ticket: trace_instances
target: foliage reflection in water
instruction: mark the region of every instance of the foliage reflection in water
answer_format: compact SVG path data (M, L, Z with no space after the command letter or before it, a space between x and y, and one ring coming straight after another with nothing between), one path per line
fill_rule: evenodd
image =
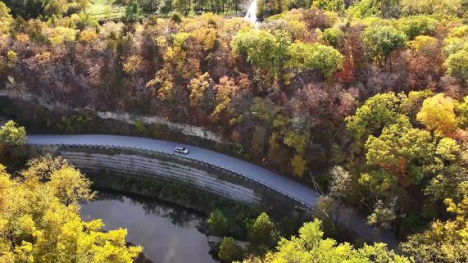
M105 224L105 229L127 228L128 232L127 240L136 245L140 245L144 247L144 255L155 263L177 263L181 262L202 263L212 263L216 262L209 253L210 249L206 236L196 228L203 222L203 217L195 212L174 205L161 202L133 196L127 196L111 193L102 193L101 191L93 202L86 203L82 204L81 214L84 220L101 218Z

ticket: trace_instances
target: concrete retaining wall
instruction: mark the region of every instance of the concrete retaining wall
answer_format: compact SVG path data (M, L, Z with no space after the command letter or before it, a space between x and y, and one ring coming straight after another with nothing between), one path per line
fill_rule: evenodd
M218 176L209 172L185 165L152 158L144 157L138 155L122 154L111 155L105 154L94 154L72 151L61 151L60 155L71 162L74 166L86 173L98 174L104 170L114 175L131 175L152 176L171 181L178 181L192 186L199 189L206 191L240 202L252 204L259 204L261 200L261 196L255 193L253 189L231 183L222 179Z
M195 188L237 201L248 204L258 205L272 199L282 201L282 204L288 204L292 207L299 206L309 209L305 204L281 191L277 190L230 170L184 156L153 151L136 148L100 146L94 145L37 145L31 146L37 150L55 155L59 155L66 159L77 168L86 173L98 175L104 172L117 176L143 176L183 183Z

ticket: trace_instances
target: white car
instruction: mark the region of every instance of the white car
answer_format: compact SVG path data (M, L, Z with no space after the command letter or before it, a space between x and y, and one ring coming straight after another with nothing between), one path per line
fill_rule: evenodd
M183 147L175 147L174 152L184 154L188 154L189 152L189 150Z

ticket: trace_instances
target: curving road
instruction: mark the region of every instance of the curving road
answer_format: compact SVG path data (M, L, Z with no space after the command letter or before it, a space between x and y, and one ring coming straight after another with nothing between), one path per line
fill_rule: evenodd
M174 147L179 146L183 146L190 150L189 157L200 161L207 162L226 169L234 171L248 178L256 180L265 185L278 190L289 196L298 200L310 208L314 207L320 196L317 192L307 187L289 179L255 165L242 160L209 150L189 145L166 141L138 137L107 135L28 135L26 142L27 145L54 145L69 144L94 145L114 147L131 147L167 153L173 153ZM398 245L398 241L394 234L391 230L380 230L366 224L366 218L362 213L350 206L338 203L331 215L333 222L347 230L358 235L368 241L385 242L390 248L394 248Z
M246 14L244 18L249 21L256 27L257 27L257 20L257 0L252 0L252 1L249 6L247 10Z
M320 196L317 192L307 187L289 179L245 161L216 152L198 147L167 141L136 137L108 135L28 135L26 142L27 145L48 145L71 144L96 145L104 146L125 147L132 147L168 153L173 153L174 147L179 146L183 146L190 150L189 156L194 159L201 161L208 162L220 167L237 172L248 178L256 180L263 184L275 189L277 189L298 200L310 207L314 207Z

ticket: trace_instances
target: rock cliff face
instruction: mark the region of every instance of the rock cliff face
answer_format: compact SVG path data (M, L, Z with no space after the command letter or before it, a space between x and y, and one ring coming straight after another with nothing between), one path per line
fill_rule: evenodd
M167 120L159 116L149 116L133 114L126 112L100 111L88 107L84 108L74 108L58 102L52 103L47 102L41 97L31 93L21 93L6 89L0 89L0 96L5 98L23 103L31 103L40 106L49 111L62 112L73 112L92 111L98 119L105 120L116 121L128 124L134 125L137 123L142 123L148 125L161 125L166 127L174 132L184 136L195 137L215 143L224 144L228 144L221 135L215 133L205 128L181 123L175 123Z

